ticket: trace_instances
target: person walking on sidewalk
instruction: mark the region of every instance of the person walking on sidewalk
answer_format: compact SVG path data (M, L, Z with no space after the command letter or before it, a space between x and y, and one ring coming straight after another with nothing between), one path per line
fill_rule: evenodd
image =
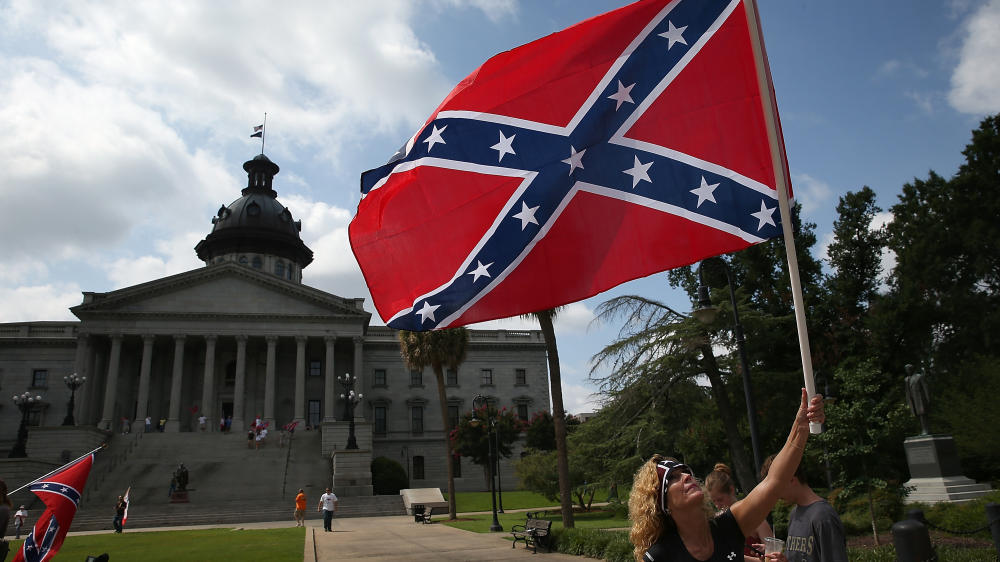
M296 526L304 526L305 511L307 502L307 499L303 489L299 489L298 493L295 498L295 504L294 517L296 522Z
M324 532L332 532L332 522L338 503L338 499L336 495L332 493L331 488L327 487L326 492L321 496L317 511L322 510L324 519Z

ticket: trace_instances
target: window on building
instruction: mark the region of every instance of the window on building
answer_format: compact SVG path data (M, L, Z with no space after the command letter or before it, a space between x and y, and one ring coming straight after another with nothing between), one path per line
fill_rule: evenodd
M42 369L34 369L32 376L32 388L47 388L48 376L48 370Z
M518 368L520 369L515 369L515 385L527 385L526 378L526 369L522 369Z
M27 425L33 427L40 427L42 423L42 410L39 408L35 408L28 412Z
M248 259L245 255L241 255L238 259L238 263L241 265L247 265L248 263Z
M309 363L309 376L321 376L322 374L321 362L317 360L311 360Z
M458 386L458 374L457 369L448 369L446 372L446 386Z
M374 369L374 375L373 386L380 387L386 387L386 369Z
M263 263L260 257L258 256L254 256L251 262L252 267L255 269L262 269Z
M307 422L310 426L315 427L319 426L321 421L321 404L320 400L308 400L308 418Z
M481 369L481 385L493 385L493 373L492 369Z
M528 404L517 404L517 412L518 418L524 421L528 420Z
M412 370L410 372L410 386L422 386L422 371Z
M448 405L448 416L450 427L454 428L458 426L459 422L459 405Z
M421 480L425 479L424 466L424 457L419 455L413 457L412 461L413 463L413 467L412 471L414 480Z
M461 457L459 456L452 457L453 473L454 478L462 478L461 469Z
M412 433L416 434L423 433L424 429L424 411L423 406L411 406L411 427Z
M387 432L386 406L375 405L373 409L374 417L374 433L378 435L385 435Z
M275 275L279 277L284 277L285 273L285 263L281 260L277 260L275 264Z
M291 264L290 263L287 269L287 279L289 280L293 280L294 268L295 267Z

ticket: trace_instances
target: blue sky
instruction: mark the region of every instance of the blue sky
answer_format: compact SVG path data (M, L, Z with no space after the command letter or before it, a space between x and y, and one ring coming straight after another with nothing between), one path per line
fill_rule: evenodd
M283 168L275 180L279 197L303 223L303 237L317 258L304 273L305 283L342 296L370 298L347 244L346 227L357 206L359 172L382 164L417 128L451 88L490 56L625 4L598 0L369 0L365 2L169 2L0 0L0 131L0 195L5 212L0 231L0 322L72 319L67 308L81 302L81 291L108 291L202 266L192 247L209 232L215 209L236 199L246 180L240 164L260 150L249 131L268 112L267 155ZM902 184L933 170L950 176L961 162L961 151L981 118L1000 108L1000 0L803 2L762 0L760 10L796 196L820 236L819 252L828 242L838 196L871 185L885 210L894 203ZM616 334L616 326L590 326L594 307L613 294L638 293L687 309L686 297L670 290L662 273L625 285L567 308L557 323L567 408L571 413L590 410L589 358ZM521 328L522 320L490 324Z

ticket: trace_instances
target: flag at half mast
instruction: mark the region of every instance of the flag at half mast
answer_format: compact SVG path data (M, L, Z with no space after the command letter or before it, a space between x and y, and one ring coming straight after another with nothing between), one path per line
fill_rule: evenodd
M587 298L624 282L743 248L781 234L776 175L784 175L783 154L776 158L767 134L777 130L777 120L764 111L762 79L745 0L643 0L491 58L456 87L414 136L385 165L361 174L362 199L349 230L351 244L381 317L393 328L415 330L445 328L541 310Z

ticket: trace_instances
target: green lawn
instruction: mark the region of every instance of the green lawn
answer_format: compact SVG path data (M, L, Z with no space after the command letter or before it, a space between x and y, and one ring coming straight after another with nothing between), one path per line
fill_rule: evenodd
M554 502L537 493L517 490L518 491L503 491L502 496L502 502L505 510L553 507L558 507L558 502ZM490 492L460 492L456 493L457 512L492 511ZM444 496L447 501L446 492Z
M576 528L628 528L630 524L625 517L615 517L612 513L603 511L594 511L574 514ZM448 522L445 516L435 516L436 520L453 527L474 532L487 533L492 523L492 514L474 515L460 515L458 521ZM519 524L524 524L526 517L524 513L505 513L498 515L498 519L505 532L509 531L512 525ZM562 518L557 508L550 508L543 518L553 521L553 529L562 528Z
M305 528L291 528L253 530L207 529L186 531L134 532L68 536L54 560L83 561L89 555L97 555L107 552L112 561L174 562L180 560L221 560L299 562L303 560ZM10 541L10 560L23 541Z

